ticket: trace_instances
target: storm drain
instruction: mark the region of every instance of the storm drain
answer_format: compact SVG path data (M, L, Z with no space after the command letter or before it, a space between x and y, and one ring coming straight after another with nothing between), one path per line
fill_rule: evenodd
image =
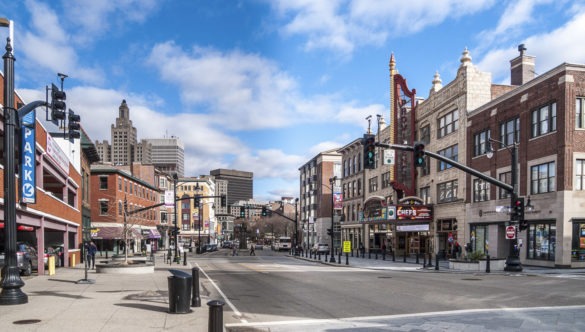
M41 322L41 320L37 319L29 319L27 320L23 320L15 321L12 323L16 325L20 325L35 324Z

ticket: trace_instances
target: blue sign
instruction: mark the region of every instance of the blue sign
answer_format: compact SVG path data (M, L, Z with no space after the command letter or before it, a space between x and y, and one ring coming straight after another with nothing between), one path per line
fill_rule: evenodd
M36 134L35 129L36 111L32 111L23 117L22 124L20 170L20 199L21 203L36 204L36 158L35 154L36 146Z

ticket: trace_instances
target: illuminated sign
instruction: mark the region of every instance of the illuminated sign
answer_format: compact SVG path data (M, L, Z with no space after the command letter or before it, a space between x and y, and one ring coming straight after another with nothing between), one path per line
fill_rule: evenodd
M432 220L432 210L430 206L418 205L398 205L396 208L396 216L398 220Z
M21 172L20 177L20 201L24 203L36 204L36 179L35 175L36 169L36 157L35 159L36 139L35 126L36 112L32 111L23 117L22 122L21 149L21 153L20 168Z

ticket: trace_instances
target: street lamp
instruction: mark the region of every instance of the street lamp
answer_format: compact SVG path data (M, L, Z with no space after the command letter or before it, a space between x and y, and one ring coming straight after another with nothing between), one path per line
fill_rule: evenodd
M178 264L180 262L180 258L178 255L178 235L177 204L178 200L177 193L178 175L175 171L175 173L173 173L174 187L174 239L174 244L175 242L174 249L175 260Z
M330 261L331 263L335 263L334 250L334 185L337 181L337 177L333 175L333 177L329 179L331 187L330 186L331 194L331 240L330 257Z
M511 180L512 192L510 192L510 225L517 223L515 222L512 209L518 198L518 183L517 179L518 171L518 144L514 140L511 150L507 145L500 141L490 138L487 148L486 155L490 159L493 155L493 150L490 142L498 143L509 151L511 155ZM515 233L514 240L510 241L509 250L509 254L506 261L505 271L516 272L521 272L523 268L521 264L518 252L516 249L518 240L518 231L517 227L514 227Z
M15 102L14 97L14 63L15 59L12 52L11 39L7 37L6 52L3 56L4 72L4 117L3 121L4 137L3 141L4 157L4 208L5 230L5 265L2 270L2 290L0 294L0 305L24 304L28 302L28 297L20 288L25 285L20 276L19 269L17 265L16 242L17 238L16 227L16 194L15 171L16 167L15 162L15 129L18 123L18 116L17 111L14 107ZM9 20L5 18L0 18L0 26L10 28L11 25Z
M201 201L199 191L203 188L199 186L199 182L197 182L195 187L194 189L197 193L195 197L196 202L198 202L197 206L198 212L198 238L197 253L201 255L201 219L202 215L201 206Z

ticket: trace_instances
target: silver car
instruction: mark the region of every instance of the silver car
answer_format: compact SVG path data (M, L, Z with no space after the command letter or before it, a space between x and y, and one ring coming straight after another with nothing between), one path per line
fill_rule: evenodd
M316 243L311 250L314 253L327 253L330 251L329 246L327 243Z

